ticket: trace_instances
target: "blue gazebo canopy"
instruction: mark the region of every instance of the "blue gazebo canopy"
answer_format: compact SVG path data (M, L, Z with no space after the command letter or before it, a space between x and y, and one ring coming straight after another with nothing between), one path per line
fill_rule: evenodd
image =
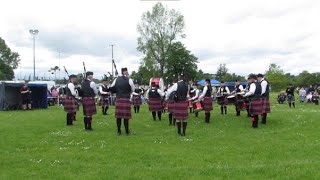
M210 79L211 84L216 85L220 84L220 82L214 79ZM205 83L205 79L203 79L199 81L198 80L197 84L202 85L206 84Z

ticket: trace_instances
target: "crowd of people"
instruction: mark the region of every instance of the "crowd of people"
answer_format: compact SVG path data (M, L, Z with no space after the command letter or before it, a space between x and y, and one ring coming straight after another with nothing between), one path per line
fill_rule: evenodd
M288 84L290 85L286 88L286 91L281 91L281 92L278 96L277 100L279 104L283 104L286 101L288 101L289 107L295 107L295 94L297 94L299 98L299 102L302 103L306 102L309 103L314 103L315 105L319 105L319 99L320 87L319 85L315 86L311 85L307 88L303 87L299 87L295 88L294 87L292 84Z

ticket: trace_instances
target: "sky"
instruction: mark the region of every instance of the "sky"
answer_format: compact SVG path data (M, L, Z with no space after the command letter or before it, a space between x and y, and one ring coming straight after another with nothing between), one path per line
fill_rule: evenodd
M319 72L320 62L320 0L314 0L216 0L177 0L175 1L160 1L169 8L178 10L184 17L186 38L181 40L185 45L198 59L198 68L207 73L215 73L219 64L225 63L230 72L245 76L251 73L263 73L267 70L270 63L277 63L285 72L297 75L304 70L311 72ZM55 77L67 77L62 68L65 66L70 74L83 72L82 62L85 62L87 71L93 71L96 78L100 78L105 74L112 71L111 44L114 44L114 58L118 71L123 67L128 67L129 72L138 70L143 54L137 51L137 25L140 21L143 13L151 10L158 1L134 0L50 0L44 1L36 0L1 0L0 23L0 35L6 42L12 50L18 52L21 57L21 63L19 68L14 71L17 78L33 75L33 42L29 30L34 29L39 30L39 34L35 37L36 51L36 76L55 78L48 71L51 67L58 66L62 69Z

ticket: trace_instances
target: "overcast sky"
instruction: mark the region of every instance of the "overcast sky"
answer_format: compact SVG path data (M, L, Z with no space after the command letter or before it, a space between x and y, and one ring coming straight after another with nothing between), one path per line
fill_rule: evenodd
M281 66L284 71L297 74L304 70L311 72L319 72L320 62L320 0L183 0L179 1L162 1L162 3L181 12L184 16L186 26L185 30L186 38L182 41L192 53L199 58L198 67L207 73L215 73L219 64L225 63L230 72L242 75L266 71L270 63L275 63ZM128 67L129 71L137 70L143 54L137 51L137 25L140 21L142 13L150 10L157 1L121 0L49 0L42 1L36 0L22 1L18 0L1 0L0 23L0 35L13 51L17 51L21 56L21 66L15 72L17 77L32 74L33 70L32 38L28 29L36 29L40 31L36 38L36 72L38 76L49 76L48 69L56 65L65 66L70 74L83 71L82 62L86 63L86 69L95 72L97 79L111 71L111 44L115 44L114 51L114 58L119 72L122 67ZM65 76L64 70L60 72L61 78Z

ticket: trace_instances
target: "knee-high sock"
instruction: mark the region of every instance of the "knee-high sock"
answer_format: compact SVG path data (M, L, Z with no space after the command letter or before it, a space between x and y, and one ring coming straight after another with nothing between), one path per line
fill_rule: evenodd
M88 121L87 117L84 117L84 123L85 129L88 129Z
M253 128L257 128L258 127L258 123L259 117L258 115L253 115L252 118L252 126Z
M173 125L177 124L176 123L176 119L174 117L173 119Z
M262 113L262 124L266 124L267 114L268 113L264 113L263 115Z
M121 118L117 118L117 127L118 133L121 133Z
M220 107L221 110L221 114L223 114L223 106Z
M140 107L138 104L137 109L137 113L139 113Z
M189 113L192 113L192 108L189 108Z
M198 112L195 112L195 117L198 117Z
M227 106L224 106L224 109L226 115L227 113Z
M105 106L104 110L104 114L106 114L108 109L108 106Z
M179 136L181 133L181 122L177 122L177 127Z
M289 106L291 109L291 102L289 102Z
M169 115L169 125L173 124L172 123L172 113L169 113L168 117Z
M90 131L92 128L91 124L92 126L92 116L88 117L87 116L88 128Z
M105 108L106 107L102 106L102 114L105 114Z
M124 119L124 123L126 134L129 134L129 119Z
M73 122L72 117L72 113L67 113L66 119L67 121L67 125L72 125L72 120Z
M152 115L154 122L156 119L156 112L154 111L152 111Z
M292 102L293 107L295 108L295 102Z
M134 111L136 114L137 110L136 106L134 106L134 107Z
M158 118L161 122L161 113L162 115L161 111L159 111L157 112Z
M209 113L205 112L205 121L207 124L208 120L208 114Z
M186 134L187 122L182 122L183 124L182 123L183 129L183 135L185 135Z

